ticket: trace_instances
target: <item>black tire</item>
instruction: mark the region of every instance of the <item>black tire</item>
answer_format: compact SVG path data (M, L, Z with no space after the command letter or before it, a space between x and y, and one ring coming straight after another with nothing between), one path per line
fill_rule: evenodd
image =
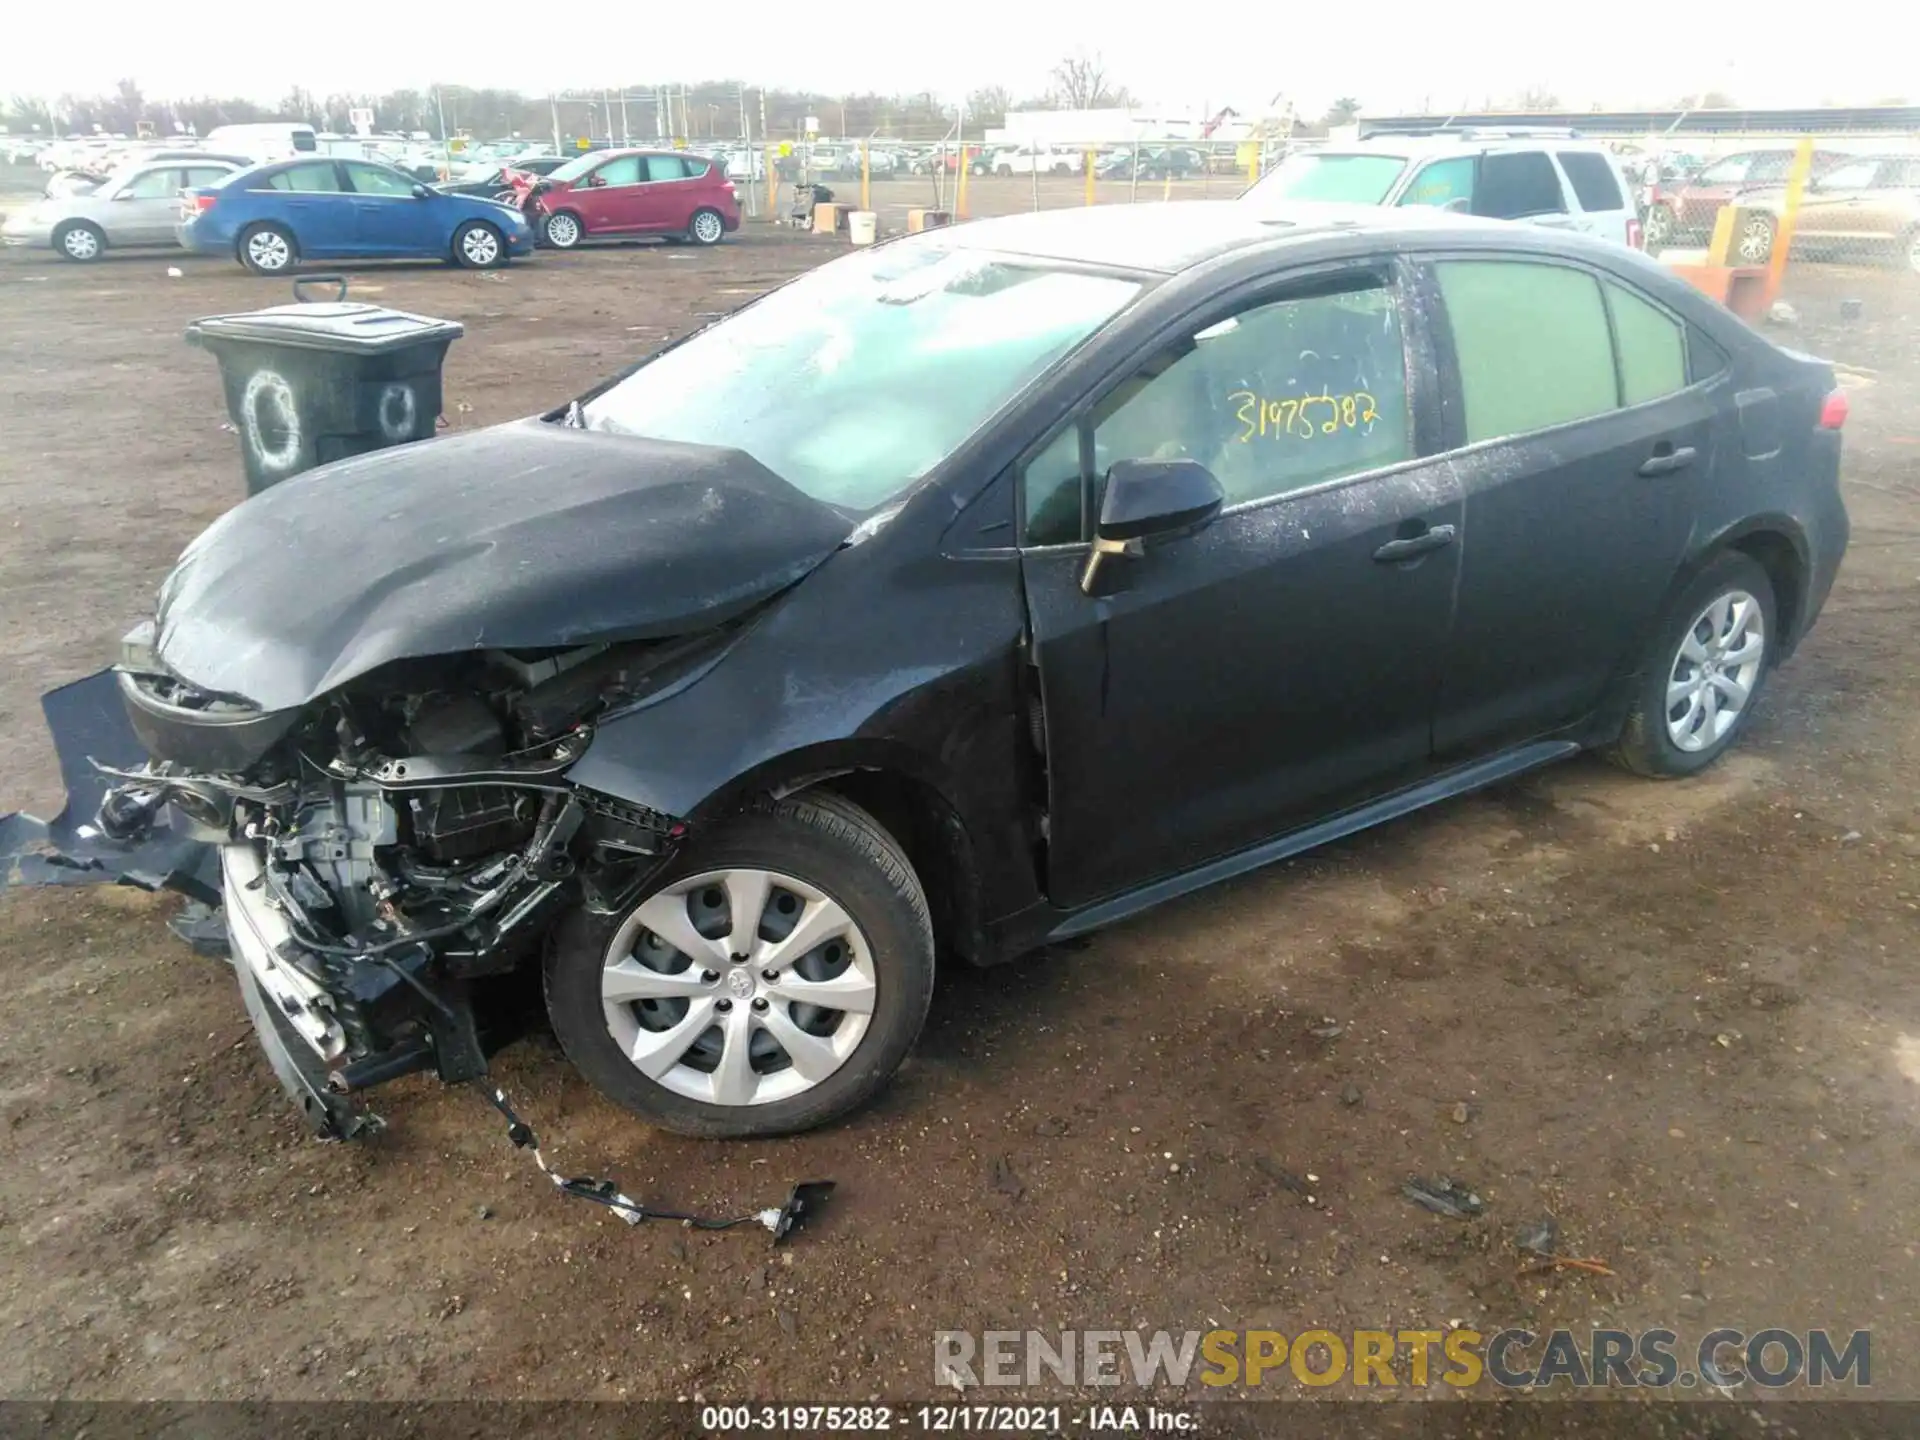
M463 223L454 233L451 250L452 263L462 268L484 270L503 267L510 259L506 238L499 228L487 222L475 220ZM491 243L490 251L486 243L489 239Z
M562 210L547 215L542 223L541 232L547 246L561 250L576 249L585 238L584 224L575 213Z
M1748 724L1777 656L1778 628L1775 592L1766 570L1754 558L1734 550L1714 556L1679 594L1659 622L1633 683L1633 701L1620 737L1603 753L1614 763L1644 777L1663 779L1694 775L1716 762L1736 741ZM1700 750L1682 750L1669 733L1667 693L1683 641L1716 598L1741 591L1758 601L1762 622L1763 652L1746 700L1723 735Z
M608 946L637 906L618 916L597 916L578 908L557 925L547 952L544 974L549 1018L567 1056L598 1091L660 1129L698 1138L743 1138L795 1133L833 1121L876 1095L903 1062L921 1031L934 986L934 942L928 906L918 879L901 848L869 814L841 798L821 792L765 802L711 827L658 878L654 891L711 870L758 868L788 875L829 895L847 911L867 939L877 980L875 1006L865 1034L839 1068L796 1096L761 1104L726 1106L685 1096L644 1074L629 1060L609 1029L600 990Z
M726 237L724 218L719 211L708 207L703 207L694 213L690 219L685 238L695 246L710 247L718 244Z
M258 275L274 276L287 274L298 264L299 252L295 237L284 227L275 223L260 223L248 227L240 236L236 245L238 259L243 266ZM280 256L276 263L270 256Z
M53 235L53 249L64 259L78 263L89 263L99 258L107 248L106 236L99 228L89 223L76 221L65 224Z

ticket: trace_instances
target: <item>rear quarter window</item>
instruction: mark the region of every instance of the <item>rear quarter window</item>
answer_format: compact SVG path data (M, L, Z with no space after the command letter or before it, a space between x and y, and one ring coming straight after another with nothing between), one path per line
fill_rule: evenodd
M1558 152L1557 158L1571 185L1582 211L1617 211L1627 208L1612 167L1603 156L1592 152Z
M296 152L305 153L312 153L317 151L317 138L312 132L295 132L292 137L292 147Z

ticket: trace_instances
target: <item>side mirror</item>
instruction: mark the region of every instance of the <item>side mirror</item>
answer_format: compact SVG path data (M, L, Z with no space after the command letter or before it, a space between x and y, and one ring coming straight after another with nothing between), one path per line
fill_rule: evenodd
M1107 555L1126 554L1139 542L1188 530L1213 519L1224 503L1224 493L1218 481L1206 467L1192 460L1119 460L1110 467L1093 546L1081 579L1082 592L1090 594L1101 563Z
M1471 201L1469 197L1461 196L1448 200L1442 207L1443 212L1447 213L1464 214L1470 213L1471 207Z
M427 185L420 183L413 184L411 193L415 199L429 199L432 193Z

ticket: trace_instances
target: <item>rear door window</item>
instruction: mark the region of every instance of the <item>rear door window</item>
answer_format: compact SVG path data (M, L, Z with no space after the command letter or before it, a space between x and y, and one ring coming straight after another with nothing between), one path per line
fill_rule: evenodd
M1696 182L1704 186L1722 186L1742 183L1753 168L1756 156L1749 154L1733 156L1709 166L1700 172Z
M1622 404L1632 406L1679 391L1688 385L1685 327L1655 305L1623 286L1607 283L1603 286L1612 318L1619 357L1619 373Z
M1545 151L1525 151L1488 154L1481 159L1473 213L1494 218L1519 219L1566 212L1566 206L1558 173Z
M342 189L335 165L330 161L294 165L270 175L259 188L269 188L297 193L341 193Z
M187 188L198 188L218 185L233 172L221 167L193 166L185 170L185 184Z
M1626 205L1612 167L1604 156L1590 151L1564 151L1557 154L1557 158L1571 185L1581 210L1589 212L1611 212L1625 209Z
M644 157L645 169L645 179L651 182L672 181L687 178L688 164L680 155L654 154Z
M1470 444L1544 429L1611 411L1619 405L1613 346L1599 282L1588 272L1530 261L1475 261L1440 262L1434 266L1452 335L1465 411L1466 442Z

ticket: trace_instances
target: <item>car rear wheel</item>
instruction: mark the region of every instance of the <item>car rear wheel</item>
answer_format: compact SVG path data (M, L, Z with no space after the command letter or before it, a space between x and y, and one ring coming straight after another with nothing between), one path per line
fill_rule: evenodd
M1643 222L1643 244L1648 252L1652 253L1670 243L1675 233L1675 217L1671 207L1664 203L1656 203L1649 208Z
M725 234L724 219L718 211L704 208L695 212L691 219L688 230L688 238L698 245L711 246L719 243Z
M1777 625L1774 590L1765 569L1748 555L1731 551L1720 554L1682 591L1663 618L1640 669L1631 711L1608 757L1625 768L1655 779L1695 774L1717 760L1743 731L1776 652Z
M241 237L238 248L241 263L256 274L269 275L284 273L297 262L298 252L294 237L287 231L274 224L261 224L249 228Z
M107 246L104 234L95 226L82 222L74 222L63 227L54 238L54 247L64 258L79 262L88 262L97 259Z
M579 218L570 212L561 211L547 216L543 229L547 243L554 248L564 250L575 248L585 235Z
M924 892L905 855L870 815L833 795L817 794L764 803L700 836L637 905L610 917L577 909L556 928L544 971L552 1027L569 1057L597 1089L651 1123L681 1134L712 1138L776 1135L807 1129L839 1117L880 1090L910 1051L925 1018L934 979L933 935Z
M508 254L504 238L496 228L483 221L468 221L455 232L452 249L455 262L464 268L481 269L495 268L507 262Z
M1775 237L1775 222L1765 215L1752 215L1744 223L1735 246L1736 256L1740 264L1751 266L1764 264L1770 259Z

